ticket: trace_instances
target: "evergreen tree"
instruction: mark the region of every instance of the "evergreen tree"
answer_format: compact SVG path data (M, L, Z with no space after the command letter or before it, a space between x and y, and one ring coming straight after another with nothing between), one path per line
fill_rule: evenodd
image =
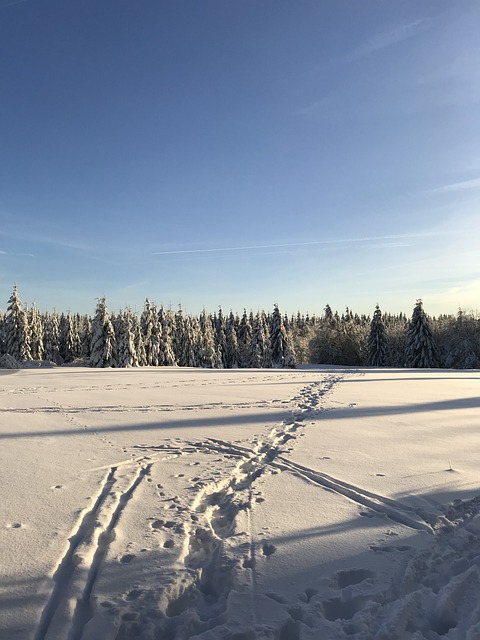
M87 363L90 359L90 348L91 344L92 324L91 318L87 316L79 317L77 325L79 329L80 343L81 343L80 352L80 356Z
M62 360L60 356L59 322L58 316L55 312L47 317L44 322L44 358L49 361L57 364L61 364Z
M272 356L269 337L264 315L258 312L254 319L253 328L253 332L249 347L250 355L248 366L254 368L268 368L272 366Z
M30 347L30 337L27 314L18 295L17 287L15 285L11 296L8 302L7 311L5 319L5 335L6 353L9 354L18 361L30 361L32 358Z
M117 362L118 366L123 368L130 367L134 367L138 366L138 360L135 347L135 337L133 329L133 325L131 316L131 312L128 310L118 314L115 323L115 329L117 349Z
M77 325L74 318L68 313L63 319L63 345L64 361L67 363L73 362L77 358L81 357L82 347L81 340L77 329Z
M239 367L248 367L250 360L250 345L253 331L251 323L245 309L244 310L243 314L238 326L237 336L238 346L238 363Z
M226 344L225 357L225 368L233 368L238 366L239 360L239 353L235 318L231 310L226 324L225 339Z
M433 336L429 321L423 309L422 300L418 300L413 311L412 317L407 329L406 360L406 366L414 368L430 368L439 366L439 361L437 347L435 342Z
M212 319L206 313L204 308L199 319L200 330L198 333L199 344L197 350L198 357L197 359L199 366L207 368L218 368L222 366L222 362L219 349L216 343Z
M147 360L144 344L142 331L140 323L138 318L136 314L131 314L130 319L131 323L131 327L134 338L134 344L137 361L138 366L146 366Z
M28 313L28 322L30 337L30 347L32 359L38 361L43 360L44 356L43 329L42 321L39 313L34 303L32 304Z
M445 366L449 368L456 368L475 369L480 368L480 321L460 309L456 318L449 318L443 331L445 335L445 354L444 358Z
M90 364L92 367L101 368L111 367L116 365L114 358L115 342L115 333L110 319L108 313L105 299L103 296L98 302L95 316L92 323L92 330L91 349Z
M276 367L295 367L295 360L292 346L288 335L284 327L282 317L276 304L272 315L270 336L270 340L272 356L272 364Z
M215 334L216 342L221 359L221 366L226 369L227 363L227 358L226 351L227 353L226 338L226 324L221 307L219 307L218 315L216 316L215 327L216 331Z
M382 314L378 304L377 304L370 326L370 332L368 340L368 364L372 366L386 366L388 363L388 358L389 352L385 326L382 319Z
M194 367L198 366L197 360L196 347L198 344L198 337L197 326L191 317L182 315L182 320L181 324L183 331L178 335L180 353L178 361L179 366L190 367Z
M171 310L165 311L162 305L159 312L159 320L161 327L161 341L159 359L159 365L168 366L176 365L176 360L172 345L172 332L175 325L175 321Z
M162 359L160 355L161 347L161 327L156 306L147 299L145 302L144 310L142 314L140 322L141 324L147 364L153 366L158 366Z

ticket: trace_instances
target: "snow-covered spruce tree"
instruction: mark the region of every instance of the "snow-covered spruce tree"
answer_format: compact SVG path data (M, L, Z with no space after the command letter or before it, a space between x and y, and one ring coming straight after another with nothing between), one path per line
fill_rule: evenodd
M252 337L250 343L250 357L248 366L254 368L268 368L272 366L272 357L269 338L264 315L258 312L254 319Z
M63 317L62 328L63 343L62 345L64 362L69 363L80 357L82 352L82 346L74 316L73 318L68 312L67 315Z
M32 359L30 347L30 338L27 314L18 295L17 287L15 285L11 296L8 302L5 320L5 337L6 353L12 356L18 361L29 361Z
M67 316L62 312L59 319L59 328L60 350L60 355L63 361L66 361L67 357L66 340L67 340L68 326Z
M143 312L141 316L140 322L142 329L143 340L144 344L147 364L153 366L158 366L161 362L160 352L161 346L161 327L156 306L148 299L146 299Z
M198 365L205 368L220 368L222 365L219 348L217 347L214 333L214 329L211 317L206 312L204 308L199 319L199 331L197 335L199 343L197 349L197 357Z
M250 359L250 344L252 337L253 330L252 325L245 309L244 310L242 317L239 323L237 332L238 350L238 363L239 367L248 367Z
M172 346L176 361L179 366L186 366L182 359L184 335L185 333L185 320L184 316L183 311L179 304L179 308L174 317L174 324L172 328Z
M405 367L405 361L406 334L408 325L406 317L402 314L396 316L390 315L384 319L389 347L389 365L395 367Z
M146 366L147 362L145 349L143 340L143 336L141 328L140 322L136 314L131 314L130 318L132 327L132 331L134 336L134 343L138 366Z
M295 360L292 346L288 335L283 324L283 320L277 305L275 304L271 320L270 341L272 356L272 363L274 367L286 367L295 368Z
M116 366L114 359L115 333L107 310L106 301L103 296L98 302L95 316L92 323L92 329L90 366L98 368L104 368Z
M179 366L190 367L194 367L198 366L197 359L196 348L198 344L198 328L194 319L189 316L182 316L182 323L181 323L183 330L179 338L179 357L178 362Z
M377 304L370 326L370 332L368 340L368 365L379 367L387 365L389 356L388 342L384 322L383 324L382 314L378 304Z
M59 365L62 361L60 357L59 320L57 313L55 312L44 319L44 335L43 339L44 347L44 359Z
M303 364L311 362L310 344L315 334L315 329L312 323L307 323L305 316L302 316L299 311L296 316L291 318L290 325L292 328L290 333L297 362Z
M439 366L439 360L436 346L430 326L429 321L423 309L423 305L422 300L418 299L413 311L411 320L407 328L406 359L406 366L414 368L430 368Z
M28 323L30 335L30 348L33 361L34 360L39 361L43 360L44 356L43 329L42 321L39 313L34 303L32 304L28 312Z
M219 307L218 315L216 316L215 327L216 331L215 332L216 343L220 354L221 360L221 367L226 368L227 357L226 354L227 349L226 342L226 325L225 318L222 311L221 307Z
M262 310L258 314L264 336L264 343L265 347L263 353L262 368L270 368L273 366L272 357L272 352L270 338L270 330L271 318Z
M469 314L459 309L458 313L456 318L451 317L444 327L444 360L445 366L449 368L466 369L475 369L480 368L480 320Z
M86 316L78 316L77 320L77 324L80 338L81 345L80 352L80 357L87 363L90 359L90 350L91 342L92 326L92 322L90 317L85 315Z
M226 340L225 363L225 368L234 368L238 366L239 358L238 347L238 343L236 331L236 322L232 311L231 310L226 325L225 336Z
M118 314L115 321L115 330L117 349L117 366L123 368L139 366L135 347L135 335L134 335L130 309Z
M171 310L165 311L163 304L160 308L158 316L161 327L161 341L159 359L159 364L163 366L171 366L176 365L176 360L172 345L172 334L175 324L175 320Z

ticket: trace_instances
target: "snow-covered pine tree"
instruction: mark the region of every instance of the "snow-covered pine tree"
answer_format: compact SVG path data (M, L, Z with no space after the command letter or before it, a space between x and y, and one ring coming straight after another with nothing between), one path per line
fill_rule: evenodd
M60 355L63 361L67 361L68 356L67 354L67 350L66 346L68 329L68 322L67 317L64 312L62 312L59 319L59 329L60 351Z
M130 318L131 322L132 330L134 337L134 343L138 366L146 366L147 362L145 349L143 340L143 336L141 328L140 322L136 314L131 314Z
M122 311L117 315L115 323L115 330L117 349L117 365L123 368L139 366L135 348L135 337L132 322L130 309L123 312Z
M480 321L473 316L459 309L456 319L451 317L444 329L445 337L445 356L444 358L445 366L449 368L475 369L480 368Z
M388 365L389 350L387 337L384 322L383 324L382 314L378 304L377 303L370 326L370 330L367 347L368 349L368 365L379 367Z
M165 311L163 304L160 308L158 316L161 327L161 339L159 359L159 364L163 366L172 366L176 364L175 356L172 345L172 333L175 323L173 314L171 310Z
M232 311L231 310L226 324L225 337L226 341L225 362L226 368L237 368L239 360L238 345L236 330L236 322Z
M98 302L96 309L96 313L92 323L91 353L90 360L90 366L98 368L104 368L116 366L114 359L115 335L111 320L108 314L105 297L102 297Z
M156 306L148 299L146 299L143 312L140 321L141 324L147 364L153 366L158 366L161 362L160 352L161 348L161 333L162 329L160 323Z
M270 341L268 335L268 331L266 327L266 320L265 315L258 312L254 318L253 327L253 331L249 349L250 355L248 366L254 368L264 368L272 366L272 359L270 345Z
M411 320L407 328L406 359L406 366L414 368L431 368L439 366L439 358L436 344L434 340L429 321L423 309L423 305L422 300L418 299L413 311Z
M180 339L180 356L178 362L179 366L192 367L198 366L197 359L196 348L198 344L198 329L196 320L188 316L182 316L182 324L183 330Z
M206 312L204 308L200 315L199 322L200 331L197 333L199 343L197 349L198 359L198 365L205 368L220 368L222 365L219 349L216 344L213 325L211 317Z
M242 317L239 323L237 332L238 350L239 357L238 362L239 367L248 367L250 360L250 344L252 337L253 329L245 308Z
M30 334L30 348L33 361L34 360L39 361L43 360L44 356L43 329L42 321L39 313L34 303L33 302L28 312L28 323Z
M295 360L292 346L283 324L283 320L277 305L275 304L271 322L270 340L272 355L272 363L274 367L295 367Z
M327 303L324 309L324 313L323 318L326 323L333 323L334 321L334 315L331 308L329 304Z
M184 335L186 330L185 327L185 320L182 308L179 304L179 308L174 317L174 324L172 334L172 346L176 361L179 366L186 366L183 360L183 349Z
M15 285L11 296L8 302L5 320L5 337L6 353L9 354L18 361L29 361L32 359L30 347L30 337L27 314L19 297L16 285Z
M80 357L87 363L90 359L90 350L92 327L92 322L90 317L85 315L86 316L79 316L77 320L77 324L80 338L81 345L80 350Z
M59 319L57 313L54 313L45 318L44 325L44 356L45 360L59 364L61 363L60 353L59 349L60 345L59 334Z
M271 368L273 364L272 361L272 353L270 337L270 326L271 318L268 317L266 313L263 310L259 312L259 319L261 324L264 337L264 346L262 364L262 368Z
M221 367L226 368L227 357L226 354L227 349L226 342L226 324L225 319L222 310L220 306L216 320L216 330L215 334L216 342L221 359Z
M78 331L74 316L73 318L68 312L64 317L63 326L63 343L64 361L67 363L73 362L77 358L81 357L82 347L81 340Z

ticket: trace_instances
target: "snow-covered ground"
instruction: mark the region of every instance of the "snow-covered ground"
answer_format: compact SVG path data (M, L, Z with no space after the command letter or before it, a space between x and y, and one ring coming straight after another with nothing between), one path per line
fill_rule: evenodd
M176 640L195 637L210 640L417 639L480 639L480 372L472 371L400 370L321 368L293 370L202 370L171 368L100 370L67 368L0 371L1 500L0 505L0 640Z

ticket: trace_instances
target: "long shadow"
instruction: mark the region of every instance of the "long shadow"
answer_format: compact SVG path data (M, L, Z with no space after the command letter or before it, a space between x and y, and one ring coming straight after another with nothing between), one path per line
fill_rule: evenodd
M243 425L258 423L266 420L280 422L291 414L287 408L285 411L269 411L243 414L243 412L230 416L226 413L222 416L218 416L169 419L164 417L161 410L152 416L153 423L145 424L138 424L99 426L93 426L82 432L74 429L29 430L25 432L7 433L0 434L0 438L5 440L46 436L65 436L80 435L90 432L101 433L147 431L158 431L175 428L196 428ZM423 412L435 412L480 409L480 396L421 403L373 407L351 407L321 411L317 413L305 414L309 417L330 420L353 420L370 417L375 418L391 415L405 415ZM63 412L53 407L6 409L1 409L0 413L8 414L25 414L46 413L57 414ZM80 415L83 411L90 413L115 412L115 407L77 409ZM150 413L148 406L136 409L142 413ZM135 412L135 407L126 407L124 412ZM68 408L67 412L72 413L76 408Z

